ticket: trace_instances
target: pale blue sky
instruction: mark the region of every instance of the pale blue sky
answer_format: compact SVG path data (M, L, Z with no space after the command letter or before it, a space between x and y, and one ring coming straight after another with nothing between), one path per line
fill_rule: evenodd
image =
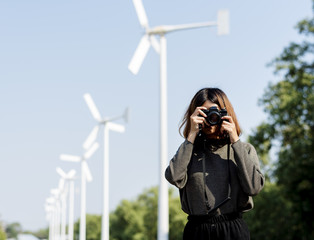
M99 1L66 1L62 0L48 1L30 0L26 1L2 0L0 4L0 148L0 219L6 222L19 221L25 230L37 230L46 226L44 204L51 188L57 187L59 177L54 169L58 166L67 171L73 168L79 171L78 164L62 162L58 159L60 153L82 154L82 145L95 123L83 99L83 93L90 92L103 116L119 115L128 105L131 109L131 117L124 134L110 133L110 209L113 210L122 199L133 199L145 189L158 184L159 158L159 117L159 56L151 49L138 75L134 76L128 71L127 66L143 33L139 23L131 0ZM265 66L292 41L301 41L294 27L298 21L311 14L311 1L307 0L221 1L182 0L160 1L142 0L151 26L199 22L215 20L218 9L230 9L231 32L229 36L217 37L215 28L176 32L168 35L168 98L169 160L183 140L178 133L178 125L189 102L196 91L203 87L219 87L225 91L233 104L244 132L242 140L266 117L257 103L268 83L277 80L272 69ZM101 148L88 162L94 178L93 182L87 184L87 213L101 214L102 209L102 160L103 152ZM79 193L76 194L75 216L79 217Z

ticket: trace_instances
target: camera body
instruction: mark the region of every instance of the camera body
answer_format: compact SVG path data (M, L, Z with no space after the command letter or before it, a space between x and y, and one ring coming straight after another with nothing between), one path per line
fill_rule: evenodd
M223 117L228 115L228 114L225 108L220 110L218 110L218 108L214 106L215 107L212 107L207 110L201 110L208 116L205 119L211 126L218 125L222 123L223 119L220 119Z

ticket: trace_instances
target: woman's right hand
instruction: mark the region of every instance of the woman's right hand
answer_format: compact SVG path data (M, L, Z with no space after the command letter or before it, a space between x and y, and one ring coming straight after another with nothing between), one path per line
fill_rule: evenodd
M201 127L203 128L206 123L205 118L208 116L201 110L205 110L207 108L202 106L201 107L197 107L193 113L190 117L190 129L189 134L187 138L187 140L191 142L192 143L194 143L196 137L199 131L199 125L203 126Z

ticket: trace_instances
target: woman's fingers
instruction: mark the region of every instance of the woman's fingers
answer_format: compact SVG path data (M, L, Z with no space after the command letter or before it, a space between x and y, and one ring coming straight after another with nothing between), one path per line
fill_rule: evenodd
M205 118L203 117L201 117L197 115L198 116L194 116L192 117L191 115L191 130L194 130L195 131L199 129L199 125L203 125L201 126L204 127Z
M204 127L204 125L207 124L205 120L205 119L207 116L202 110L208 109L206 107L200 106L195 109L193 113L190 117L191 123L191 131L196 132L199 130L199 125L201 125L203 129Z
M231 116L224 116L222 119L225 121L222 121L221 126L221 133L226 132L230 134L231 133L236 131L236 129L235 125Z
M207 108L202 106L201 107L197 107L194 112L191 116L191 117L194 116L199 116L200 115L204 117L208 117L207 116L202 110L204 110Z
M239 136L238 136L236 127L234 122L231 116L226 116L222 118L222 119L226 120L222 122L221 127L221 133L227 132L229 136L231 144L239 140Z
M191 122L193 123L191 124L202 124L203 125L205 121L205 118L196 116L197 117L193 117Z
M225 116L220 119L225 120L226 120L230 123L234 123L234 122L231 116Z

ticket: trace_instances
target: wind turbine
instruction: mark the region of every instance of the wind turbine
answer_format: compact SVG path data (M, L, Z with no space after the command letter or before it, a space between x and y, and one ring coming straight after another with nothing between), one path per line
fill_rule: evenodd
M109 118L102 118L90 94L84 94L84 98L92 115L97 122L97 125L94 127L89 136L84 143L83 146L86 150L96 139L100 129L100 125L104 125L104 159L103 172L104 176L103 181L103 206L102 223L101 240L109 240L109 130L114 131L122 133L125 131L125 126L111 122L117 120L124 117L125 122L128 122L129 114L129 108L126 109L123 115L115 117Z
M59 239L63 240L66 240L66 204L67 190L67 186L64 179L62 177L59 181L59 186L58 191L59 189L59 195L61 206L61 212L60 210L61 218L61 238Z
M141 40L128 66L129 70L135 75L137 74L146 56L151 44L160 55L160 176L158 210L158 240L167 240L169 233L169 218L168 195L168 185L164 177L164 172L167 166L168 151L167 148L167 98L167 53L166 40L165 36L166 34L174 31L205 27L209 27L218 26L218 35L224 35L229 33L229 12L226 10L222 10L218 11L217 21L198 23L175 25L165 25L152 28L149 27L148 20L144 7L141 0L132 0L141 26L145 29L145 33ZM156 43L157 40L153 37L159 36L159 43Z
M76 162L80 162L81 164L81 206L80 227L80 236L79 240L85 240L86 238L86 181L91 183L92 179L92 175L91 174L87 163L86 160L90 158L98 148L100 144L96 143L93 143L89 149L82 155L84 156L77 156L62 154L60 155L60 159L66 161Z
M60 238L60 219L61 213L60 215L61 210L60 203L60 190L57 188L50 190L51 194L52 194L55 201L55 207L54 224L54 239L59 240Z
M46 199L45 208L46 214L46 218L49 223L49 239L52 240L56 240L54 239L55 235L55 217L56 211L55 198L50 197Z
M61 177L64 181L69 181L70 185L69 204L69 213L68 232L68 239L66 240L73 240L74 222L74 181L76 172L75 170L71 170L67 173L66 173L59 167L57 167L56 171ZM65 231L65 224L64 226L64 233Z

